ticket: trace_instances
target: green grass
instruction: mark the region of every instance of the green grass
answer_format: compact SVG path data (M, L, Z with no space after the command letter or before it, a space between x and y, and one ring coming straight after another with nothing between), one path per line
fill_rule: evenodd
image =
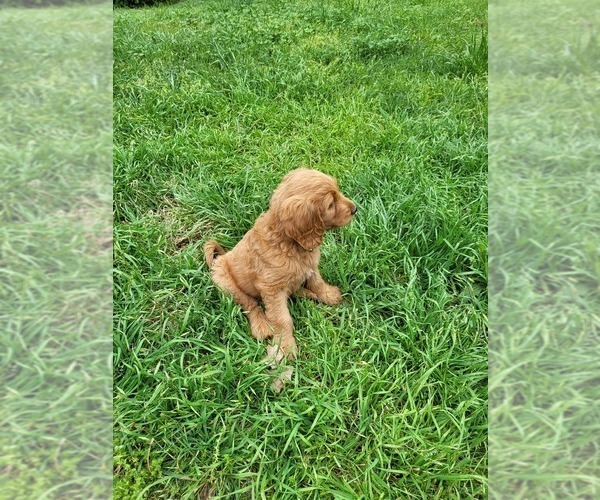
M173 6L115 11L114 121L115 125L115 327L114 332L115 498L142 498L484 498L487 493L487 131L487 89L486 2L256 1L187 1ZM202 242L213 237L230 249L267 207L269 196L285 172L299 166L317 168L338 178L342 189L360 209L351 226L327 235L322 251L322 275L343 290L346 301L336 309L297 298L289 302L300 352L291 381L278 396L269 388L271 379L261 361L266 347L254 341L241 311L213 285L202 258Z
M111 196L111 4L38 10L0 9L0 191L0 320L2 327L0 354L0 377L4 382L0 398L0 476L3 498L107 498L111 485L111 347L110 218Z
M490 257L490 495L494 498L598 498L600 491L598 376L598 335L600 324L599 252L600 242L598 164L598 134L600 127L599 75L600 63L596 28L600 20L596 3L586 0L570 4L563 2L495 2L490 5Z

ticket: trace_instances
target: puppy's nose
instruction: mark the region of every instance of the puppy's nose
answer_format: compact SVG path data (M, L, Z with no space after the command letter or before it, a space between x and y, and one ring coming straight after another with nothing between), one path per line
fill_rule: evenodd
M357 212L357 208L355 204L352 204L351 213L353 215Z

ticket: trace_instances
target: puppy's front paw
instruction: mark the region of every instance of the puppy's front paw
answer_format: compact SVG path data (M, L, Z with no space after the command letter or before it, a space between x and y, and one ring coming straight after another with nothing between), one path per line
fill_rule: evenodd
M250 324L251 328L251 332L254 338L258 340L265 340L273 335L273 330L267 319L265 315L262 311L254 310L248 313L248 317Z
M290 337L291 338L282 339L279 344L279 348L287 359L292 360L295 358L298 353L298 349L297 344L294 338Z
M339 304L342 302L342 295L338 287L327 285L320 298L321 298L322 302L326 304L331 306Z

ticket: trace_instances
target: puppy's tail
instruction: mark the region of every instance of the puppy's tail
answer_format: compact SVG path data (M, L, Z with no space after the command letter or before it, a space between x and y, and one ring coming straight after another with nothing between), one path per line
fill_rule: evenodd
M226 252L221 246L220 244L213 240L209 240L211 241L206 242L204 246L204 254L206 262L209 268L212 268L215 260L217 256L225 254Z

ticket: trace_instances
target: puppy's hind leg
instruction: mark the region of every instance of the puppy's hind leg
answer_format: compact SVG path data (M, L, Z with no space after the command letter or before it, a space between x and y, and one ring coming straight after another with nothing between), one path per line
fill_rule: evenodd
M224 291L233 297L234 301L240 305L247 316L250 323L252 335L258 340L263 340L273 336L273 330L269 324L264 313L261 308L258 301L240 289L231 275L225 261L218 259L214 262L212 278L216 285Z

